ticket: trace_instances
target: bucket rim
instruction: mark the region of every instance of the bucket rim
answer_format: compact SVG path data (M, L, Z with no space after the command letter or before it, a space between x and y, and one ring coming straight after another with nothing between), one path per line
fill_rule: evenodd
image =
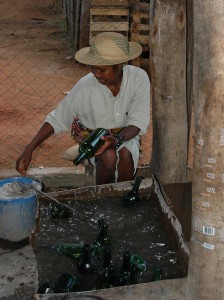
M1 180L0 181L0 188L5 184L10 183L19 182L30 185L33 183L35 183L35 189L31 189L33 188L29 189L33 192L28 194L30 195L23 195L8 197L2 197L0 194L0 199L1 203L4 202L8 202L17 201L21 199L28 200L35 200L32 198L36 198L37 196L37 191L35 190L39 190L41 191L43 186L41 182L38 180L32 178L24 177L12 177Z

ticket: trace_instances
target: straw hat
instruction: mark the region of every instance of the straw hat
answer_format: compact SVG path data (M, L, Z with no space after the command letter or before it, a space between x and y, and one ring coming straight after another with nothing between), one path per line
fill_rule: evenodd
M75 59L79 62L83 64L92 65L113 65L121 63L126 62L139 56L142 52L142 48L140 44L136 42L128 42L128 39L123 35L119 33L113 32L105 32L97 35L93 41L90 47L86 47L79 50L75 55Z

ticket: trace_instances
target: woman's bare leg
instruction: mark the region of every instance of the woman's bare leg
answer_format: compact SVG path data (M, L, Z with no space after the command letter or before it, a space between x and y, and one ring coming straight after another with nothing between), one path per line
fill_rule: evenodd
M104 153L98 156L97 155L96 170L96 183L97 185L110 183L114 182L114 177L116 168L116 164L117 158L115 150L111 149L107 149Z
M134 178L134 165L131 152L126 148L124 147L119 151L119 155L118 172L118 178L117 180L118 182L125 181L133 180Z

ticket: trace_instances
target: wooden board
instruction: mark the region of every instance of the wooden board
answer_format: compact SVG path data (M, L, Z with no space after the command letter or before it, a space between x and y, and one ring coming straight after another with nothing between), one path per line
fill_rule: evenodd
M150 2L149 0L148 3L141 2L140 0L130 0L129 4L130 3L131 10L133 10L143 12L149 13L150 9L150 5L149 1Z
M129 25L125 23L119 22L96 22L94 23L90 23L91 32L96 31L128 31L129 29Z
M145 69L148 74L150 73L150 67L149 48L150 34L149 13L144 12L140 11L132 11L131 13L130 36L130 40L133 41L137 42L141 44L143 48L143 55L142 55L138 58L131 61L131 64L142 68ZM143 58L143 56L148 54L148 58Z
M103 15L108 16L112 16L116 15L121 16L129 16L129 9L119 8L91 8L90 11L91 16L98 15L98 16Z
M94 6L98 7L102 6L117 7L117 6L120 7L128 7L129 5L129 0L91 0L91 4L92 8Z
M149 24L149 14L144 12L137 11L133 11L131 17L131 22L130 35L131 41L135 41L140 43L143 46L148 46L149 44L150 25Z
M150 9L150 4L149 3L145 3L139 2L138 7L138 9L142 12L144 12L149 13Z
M91 44L93 39L99 32L103 32L112 31L119 32L127 36L128 36L129 30L129 9L125 8L120 8L116 7L112 8L102 8L97 7L99 8L91 8L90 11L90 29L89 42L91 46Z

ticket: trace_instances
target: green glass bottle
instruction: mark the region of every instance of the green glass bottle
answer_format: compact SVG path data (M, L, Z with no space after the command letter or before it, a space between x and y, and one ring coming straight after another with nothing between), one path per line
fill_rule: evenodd
M122 268L123 280L123 285L129 285L130 283L130 277L131 265L130 261L131 257L131 252L127 250L123 254Z
M83 248L83 251L82 256L79 262L78 263L78 267L77 265L78 270L82 273L94 273L96 269L96 266L92 258L91 252L91 248L89 244L85 244Z
M54 284L51 282L46 282L42 284L38 287L37 293L40 294L49 294L54 293Z
M123 254L123 258L122 269L123 273L130 273L131 267L131 261L130 263L131 257L131 252L129 251L125 251Z
M141 257L135 254L132 254L130 259L130 263L132 267L134 264L137 268L139 273L144 272L142 271L146 271L146 261Z
M77 277L72 275L68 273L62 273L58 278L55 283L54 290L55 293L65 293L72 292L76 291L79 287L80 285L80 281Z
M99 289L104 289L106 284L106 269L102 268L100 269L99 270L97 274L96 281L96 288Z
M161 280L162 270L162 268L160 267L155 267L153 273L151 280L151 282L157 281Z
M123 276L123 282L124 284L122 285L130 285L131 284L130 281L130 273L124 273Z
M115 285L119 286L123 286L126 285L126 279L124 275L122 274L118 274L117 277L117 284Z
M135 204L139 199L139 192L138 194L139 189L142 179L144 179L145 178L141 176L137 176L134 181L133 186L130 192L128 192L128 194L123 197L122 200L123 200L125 204L130 206Z
M102 247L104 247L108 245L111 245L111 239L108 234L107 229L108 231L108 222L107 224L103 218L102 218L98 220L99 232L96 238L96 242L100 243Z
M68 257L70 257L76 259L80 258L81 257L83 252L84 242L81 242L77 243L64 243L56 245L52 247L54 249L61 254L63 254Z
M104 140L103 140L100 138L108 134L108 132L106 129L102 128L98 128L94 130L90 133L90 134L81 144L79 148L79 154L73 161L74 164L77 165L84 159L88 159L94 156L95 152L104 144Z
M132 265L130 271L130 284L137 284L138 282L138 267L136 265Z
M108 268L111 262L111 247L112 246L108 245L104 248L103 257L103 268Z
M91 258L95 265L97 265L100 261L102 257L103 253L103 248L101 244L99 242L95 241L94 242L89 244L91 251Z
M60 219L67 218L71 216L71 214L68 208L63 205L59 204L57 204L53 206L50 212L51 216L52 216L52 218L56 219Z
M113 264L114 263L110 263L110 264L106 270L106 279L105 288L111 288L116 286L117 279L117 275L116 270Z

